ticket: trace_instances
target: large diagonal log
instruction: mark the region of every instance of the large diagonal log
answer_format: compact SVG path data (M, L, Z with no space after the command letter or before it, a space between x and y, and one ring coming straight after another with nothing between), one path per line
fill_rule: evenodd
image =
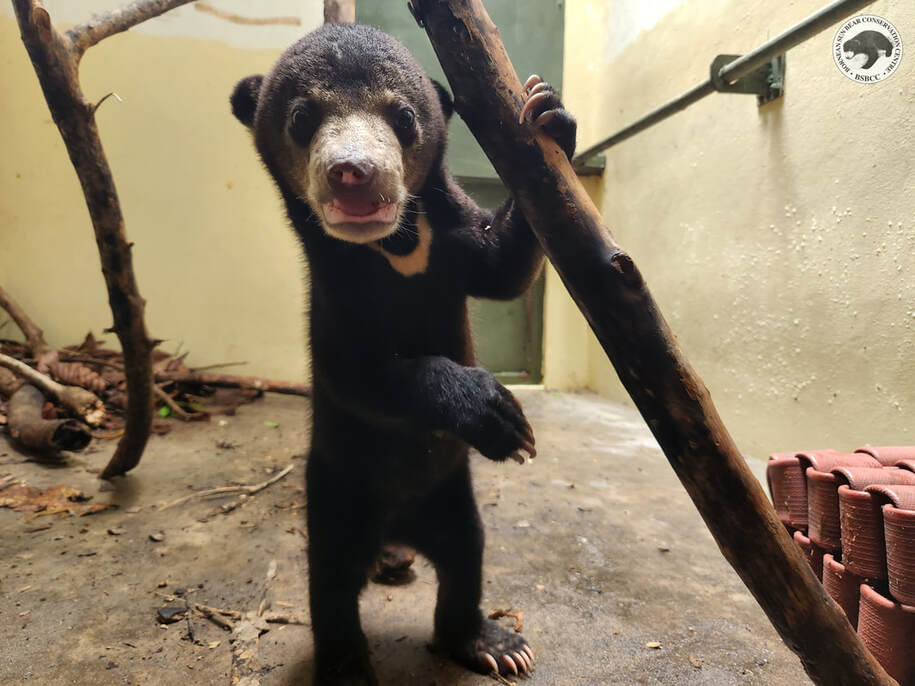
M413 0L412 12L425 27L454 93L456 109L470 128L523 211L548 256L592 328L615 369L727 559L745 583L789 648L796 652L814 683L832 686L854 686L895 684L855 635L850 623L821 586L786 532L722 422L703 383L683 355L631 257L616 244L560 148L548 137L517 123L522 104L522 87L495 28L480 0Z

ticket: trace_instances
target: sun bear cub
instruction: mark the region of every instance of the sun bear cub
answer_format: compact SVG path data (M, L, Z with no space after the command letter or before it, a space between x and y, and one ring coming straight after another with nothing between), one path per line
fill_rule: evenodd
M384 544L410 545L434 563L439 583L434 619L435 646L472 670L505 674L531 671L534 655L524 639L482 616L480 609L484 536L471 485L468 445L495 462L535 455L533 433L515 397L486 370L475 366L466 310L466 296L506 299L521 295L541 269L542 253L525 219L510 199L494 212L480 209L457 185L444 163L447 121L453 110L449 94L427 76L402 44L378 30L361 25L326 25L289 47L269 74L240 80L231 98L233 114L252 131L258 152L277 185L309 263L310 346L313 372L312 441L307 467L307 512L310 609L315 641L315 684L376 684L360 622L357 598ZM571 157L575 143L575 123L548 84L533 76L526 85L521 121L549 132Z

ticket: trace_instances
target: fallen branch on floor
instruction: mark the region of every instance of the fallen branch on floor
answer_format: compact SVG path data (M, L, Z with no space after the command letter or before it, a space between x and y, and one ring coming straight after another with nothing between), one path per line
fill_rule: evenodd
M517 121L526 97L497 30L480 0L412 0L411 11L425 29L455 95L455 107L489 157L593 331L725 556L757 600L788 647L797 654L814 683L832 686L887 686L895 683L860 641L845 616L814 575L789 536L721 420L702 381L685 358L632 258L618 246L559 145L547 135Z
M131 250L113 178L101 142L95 120L96 105L85 100L79 82L79 63L86 50L104 39L191 0L138 0L123 8L99 15L63 34L53 26L49 13L37 0L12 0L21 35L55 123L58 128L82 187L94 231L116 332L123 350L127 389L127 404L125 433L108 464L99 475L104 478L126 473L138 464L151 432L153 403L152 354L155 343L148 335L144 320L145 301L140 295L133 270Z
M204 616L218 626L228 631L234 631L234 623L225 617L239 619L242 617L240 612L209 607L205 605L195 604L194 608Z
M100 399L91 392L85 389L73 386L64 386L53 380L24 363L7 355L0 353L0 365L19 375L29 383L59 401L66 409L79 417L91 426L98 426L105 417L105 408Z
M174 415L185 421L190 421L191 417L185 410L178 405L171 396L158 385L154 385L154 394L165 403Z
M247 495L252 495L261 491L282 479L293 470L295 464L290 464L278 473L266 481L253 485L236 485L219 487L196 492L168 503L160 507L160 511L197 499L230 494L241 493Z
M273 623L291 625L301 625L310 626L310 623L302 617L298 615L281 613L275 611L263 612L263 619L268 623Z
M47 348L42 329L35 324L25 311L4 289L0 286L0 308L4 309L23 333L26 339L26 343L34 357L39 357Z
M262 379L257 377L233 375L215 374L204 372L181 370L174 371L157 371L154 378L158 382L173 382L206 385L217 387L234 388L303 396L307 397L311 395L311 386L290 382Z
M517 686L517 682L511 681L505 677L494 671L492 671L487 675L492 679L505 686Z
M29 384L23 384L10 398L8 404L8 429L11 437L24 446L37 450L43 454L55 454L60 450L73 451L81 450L88 445L92 437L87 427L74 419L43 419L42 411L46 401L41 391Z

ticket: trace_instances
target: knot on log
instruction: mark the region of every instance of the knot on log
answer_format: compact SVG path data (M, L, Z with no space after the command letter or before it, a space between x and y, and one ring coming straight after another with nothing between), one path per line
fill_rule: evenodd
M639 271L630 256L626 253L622 251L616 251L610 258L610 265L622 276L624 284L633 289L641 288L643 285L643 280Z

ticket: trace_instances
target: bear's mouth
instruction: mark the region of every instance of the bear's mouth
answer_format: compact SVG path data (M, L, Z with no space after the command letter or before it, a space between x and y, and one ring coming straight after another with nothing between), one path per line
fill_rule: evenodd
M331 201L321 204L325 220L329 225L378 223L389 225L393 224L397 216L398 207L396 203L392 202L358 200L335 197Z

